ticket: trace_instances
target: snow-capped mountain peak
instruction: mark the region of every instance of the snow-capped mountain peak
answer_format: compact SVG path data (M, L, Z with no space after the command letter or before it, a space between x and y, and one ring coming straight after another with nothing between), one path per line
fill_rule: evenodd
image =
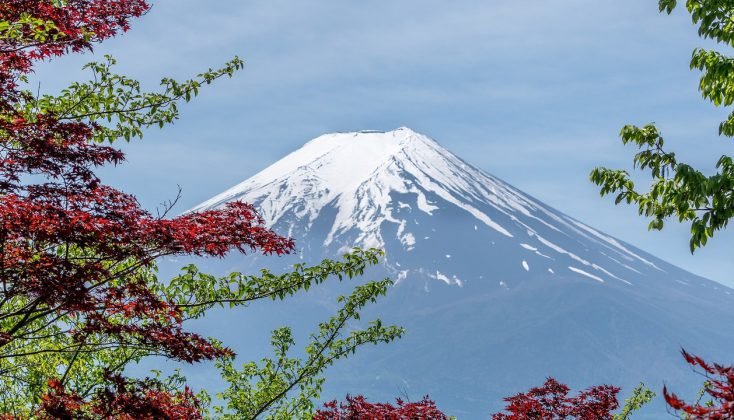
M358 212L364 220L364 211L375 210L383 211L389 203L389 190L406 191L410 188L398 177L385 177L384 171L393 172L415 156L423 157L421 170L425 171L430 166L455 157L433 140L406 127L391 131L366 131L326 134L309 141L305 145L249 179L197 206L194 211L209 208L214 208L232 200L241 200L256 203L267 221L274 226L287 213L295 210L297 217L313 221L326 205L336 200L340 215L337 219L332 234L327 240L328 245L334 233L354 222L353 213ZM378 246L384 243L374 230L385 219L372 214L370 218L373 226L361 225L364 231L372 231L357 245ZM432 207L422 199L420 208L430 214ZM370 203L365 202L364 198L370 198Z
M523 253L516 264L530 273L530 265L523 256L525 252L549 261L543 272L559 270L602 282L609 280L629 285L627 274L640 272L640 266L661 270L654 263L615 240L545 205L497 178L465 162L430 138L404 127L390 132L366 131L322 135L245 181L201 204L192 210L215 208L235 199L254 204L269 225L290 236L306 237L310 243L318 236L311 230L316 222L323 231L320 247L336 246L339 252L354 246L388 248L391 241L397 242L404 251L411 252L423 242L429 243L436 229L425 231L424 227L437 221L427 219L440 212L444 221L463 219L463 225L472 227L480 247L494 244L500 240L509 240ZM439 274L430 277L460 285L462 280L449 281Z
M439 147L434 141L407 128L403 127L389 132L373 131L369 130L357 132L325 134L308 142L299 149L291 153L251 178L199 205L193 210L214 207L250 191L283 179L299 177L316 178L330 199L342 194L350 192L366 180L383 164L397 155L410 144L412 148L424 148ZM309 188L305 188L303 194L309 194Z
M416 193L418 210L430 215L435 208L425 194L430 192L464 209L483 223L504 235L511 237L511 233L469 204L476 199L491 201L505 209L524 209L527 204L525 200L503 187L499 181L467 164L433 140L406 127L386 132L372 131L326 134L310 141L300 148L249 179L197 206L194 211L209 208L214 208L232 200L241 200L255 203L267 221L274 226L286 214L293 211L299 220L305 218L310 222L316 219L326 205L334 204L338 212L334 225L325 242L327 246L339 232L350 229L356 224L362 233L355 246L384 246L384 241L378 230L383 221L397 221L391 215L391 193ZM410 238L400 238L404 241L411 242Z

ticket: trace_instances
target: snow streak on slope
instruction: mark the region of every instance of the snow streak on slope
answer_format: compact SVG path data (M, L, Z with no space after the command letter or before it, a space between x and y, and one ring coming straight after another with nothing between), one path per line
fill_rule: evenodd
M416 237L409 229L409 220L396 214L398 209L407 208L409 204L393 202L393 194L409 194L415 197L416 210L429 217L442 206L455 206L503 237L528 236L535 244L522 244L524 248L547 258L562 255L603 275L631 284L609 270L557 244L554 238L580 237L629 261L635 260L659 270L655 264L636 254L615 240L549 208L493 176L465 162L429 138L405 127L389 132L370 131L329 134L318 137L251 178L197 206L193 211L218 207L229 201L238 200L254 203L271 227L285 220L291 235L296 224L307 223L307 230L326 208L332 208L337 213L323 244L328 247L338 236L348 232L357 232L350 246L384 247L386 243L382 227L385 222L397 224L397 240L409 251L416 246ZM618 261L630 270L636 270Z

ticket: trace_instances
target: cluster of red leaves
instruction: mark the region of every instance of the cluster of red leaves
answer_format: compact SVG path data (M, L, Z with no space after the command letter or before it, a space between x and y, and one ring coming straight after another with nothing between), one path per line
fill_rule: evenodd
M730 366L724 366L717 364L709 364L699 357L690 354L683 350L682 352L685 359L689 364L702 370L704 375L707 376L709 384L706 389L706 393L713 399L714 403L712 406L703 406L699 404L690 405L686 403L673 393L669 393L666 387L663 388L663 395L668 405L675 410L681 411L692 418L713 420L734 419L734 367Z
M612 411L620 407L617 398L619 388L607 385L592 387L581 392L575 397L568 397L570 388L550 377L542 387L533 388L526 393L522 393L504 399L508 403L505 409L507 413L493 414L493 420L518 420L537 419L542 420L565 419L594 420L613 419ZM432 400L427 396L418 402L410 403L397 399L397 405L367 402L363 396L347 396L346 402L332 401L324 404L324 408L316 412L313 420L401 420L448 419L447 415L440 411Z
M500 413L493 415L493 420L555 419L564 419L569 418L587 420L613 419L611 412L619 407L617 396L620 389L616 387L606 385L592 387L581 392L575 397L568 397L570 388L549 377L542 387L533 388L526 393L521 393L511 397L505 398L507 414Z
M317 420L410 420L429 419L440 420L449 418L437 408L434 402L426 396L420 402L405 402L400 399L396 399L396 405L385 403L370 403L362 396L351 396L347 395L346 402L339 403L335 401L325 403L323 409L317 411L313 418Z
M4 0L0 5L0 19L10 22L18 22L23 15L29 15L47 22L52 22L56 28L51 35L56 35L56 39L50 39L35 43L26 41L32 38L34 28L23 28L26 35L22 38L4 39L0 45L0 69L18 72L26 72L31 69L33 61L50 57L63 55L69 52L78 52L91 49L92 43L102 41L115 35L120 31L129 30L129 21L144 14L150 7L145 0L66 0L63 7L58 7L53 1L25 0ZM3 76L14 76L7 73Z
M195 213L169 219L154 216L142 209L134 197L103 184L94 172L100 165L115 165L125 160L122 151L93 142L93 136L100 127L90 122L51 113L30 114L20 105L34 101L20 86L23 75L32 72L35 61L92 49L92 45L128 29L130 20L142 15L150 8L145 0L3 0L0 4L0 21L19 22L29 16L54 26L46 38L33 37L39 28L22 27L23 36L0 36L0 314L10 327L0 331L0 349L18 338L29 339L30 323L47 318L51 321L65 315L76 320L72 336L80 342L93 334L112 343L124 343L188 362L220 357L232 353L182 328L182 314L174 302L167 302L151 291L137 273L162 255L222 256L232 250L280 254L292 252L293 242L263 227L263 221L251 206L238 202L220 210ZM177 396L111 376L112 384L90 409L79 397L65 392L60 382L53 382L44 404L46 415L59 418L79 410L113 410L115 418L127 412L128 418L149 417L161 418L180 409L185 415L167 416L177 418L193 418L196 406L189 394ZM5 311L5 302L28 302L23 307Z
M109 375L106 379L108 383L106 387L98 391L90 402L71 392L66 391L62 383L55 379L49 381L50 392L43 397L41 407L37 415L39 419L59 419L80 420L97 418L130 420L145 419L202 419L200 403L190 390L186 388L180 392L170 392L163 389L159 384L152 380L134 381L115 375Z

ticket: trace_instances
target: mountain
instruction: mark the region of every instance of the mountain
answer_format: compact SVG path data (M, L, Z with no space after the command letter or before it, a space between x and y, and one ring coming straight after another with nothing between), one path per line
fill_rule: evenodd
M679 353L681 347L721 363L731 362L728 351L734 344L734 296L730 288L689 273L559 212L454 155L431 138L404 127L390 132L366 131L319 136L251 178L197 206L193 211L216 208L236 199L252 203L275 231L294 238L299 248L297 259L314 262L337 255L354 246L383 248L386 252L385 264L368 274L373 277L389 276L397 282L387 297L371 309L369 315L406 326L408 334L401 342L362 351L330 372L325 398L361 393L376 401L406 394L414 400L429 393L446 411L464 418L482 418L503 407L502 398L540 384L550 375L576 388L605 383L623 386L626 392L643 380L659 393L663 383L686 396L693 395L703 381L686 366ZM241 352L249 346L243 339L255 324L293 324L303 327L329 315L334 296L347 290L337 283L320 286L287 305L261 306L231 328L219 327L225 341ZM221 269L253 270L272 260L255 257L229 259Z

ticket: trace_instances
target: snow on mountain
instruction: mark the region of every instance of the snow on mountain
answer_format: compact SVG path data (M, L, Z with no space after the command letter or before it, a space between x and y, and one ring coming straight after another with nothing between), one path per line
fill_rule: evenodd
M577 387L609 382L630 389L643 379L658 391L661 380L685 393L701 386L677 354L681 346L725 363L734 340L727 332L734 321L734 297L731 289L687 272L563 214L457 157L433 140L406 127L387 132L368 131L322 135L247 180L197 206L193 211L219 207L233 199L254 203L270 227L297 240L300 260L316 262L355 246L385 248L386 262L373 276L389 275L397 283L385 300L371 310L373 315L408 327L409 335L390 347L366 351L336 368L326 386L327 397L339 397L349 392L386 400L406 390L414 399L428 393L454 414L479 419L502 405L501 398L539 384L550 374ZM279 319L285 324L312 325L331 312L323 307L342 286L325 284L285 307L263 311L259 319ZM226 268L253 270L272 260L240 257ZM224 340L239 351L237 330Z
M431 197L435 197L464 211L479 223L509 238L523 237L521 246L541 256L564 255L594 273L590 274L580 268L569 266L568 270L597 279L601 277L630 283L601 266L565 249L539 233L532 225L540 224L556 234L582 237L591 244L603 248L625 260L632 259L660 270L655 264L633 252L616 240L551 209L489 174L465 162L428 137L404 127L390 132L369 131L329 134L320 136L249 179L197 206L193 211L217 207L233 199L254 203L271 227L288 218L287 234L293 235L295 227L306 223L306 232L326 207L334 207L337 213L323 244L328 247L340 234L357 229L358 236L339 251L355 246L385 248L385 240L381 227L386 221L398 225L396 238L408 250L412 250L418 240L409 227L410 221L397 214L413 207L403 202L394 203L393 194L413 195L415 202L415 211L431 216L438 207ZM636 270L620 261L606 259L629 270Z

